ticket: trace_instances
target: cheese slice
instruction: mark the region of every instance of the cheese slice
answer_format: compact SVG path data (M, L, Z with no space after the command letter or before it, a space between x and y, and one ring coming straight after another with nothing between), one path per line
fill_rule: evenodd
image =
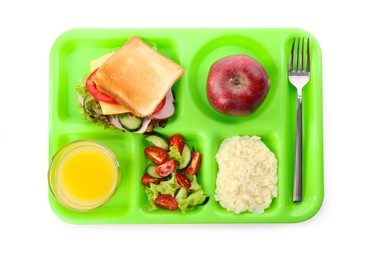
M90 62L90 69L91 73L102 65L106 60L112 56L115 52L110 52L112 53L108 53Z
M128 109L123 106L119 104L111 104L100 101L99 101L102 111L103 114L105 115L120 114L130 112ZM111 52L104 55L99 58L94 60L90 62L90 71L92 72L101 66L108 58L112 56L115 52Z
M103 114L105 115L120 114L130 112L128 109L123 106L119 104L111 104L100 101L99 101L102 111Z

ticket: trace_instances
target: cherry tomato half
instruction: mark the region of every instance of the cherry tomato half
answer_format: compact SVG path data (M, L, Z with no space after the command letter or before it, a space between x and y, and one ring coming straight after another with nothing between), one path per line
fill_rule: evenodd
M154 178L147 174L145 174L142 176L141 183L145 186L150 186L151 183L158 184L159 184L161 180Z
M117 104L117 101L111 97L102 92L98 89L94 80L94 79L96 75L97 69L91 73L86 82L86 88L91 95L96 99L103 102L111 104Z
M170 147L177 147L179 151L179 152L182 156L182 153L185 141L184 142L184 137L183 137L180 135L174 135L169 138L168 143Z
M191 181L183 174L177 174L175 175L177 183L182 187L185 187L189 193L191 191L190 186L191 188Z
M187 173L191 175L195 175L198 171L200 167L202 157L200 153L196 152L192 152L191 156L192 158L189 166L187 167L186 172Z
M144 149L144 151L145 155L154 163L158 165L159 165L165 162L167 158L167 154L165 150L159 147L153 146L151 146Z
M168 194L159 194L155 200L155 204L159 207L170 210L174 210L178 209L178 204L177 200L170 195Z
M169 175L174 171L176 164L175 160L170 160L164 163L159 165L155 170L155 171L159 176L164 177L168 176Z

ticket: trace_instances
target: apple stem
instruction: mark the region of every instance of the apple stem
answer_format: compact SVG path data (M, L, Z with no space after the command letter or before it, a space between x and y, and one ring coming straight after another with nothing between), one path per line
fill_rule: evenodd
M234 77L230 79L230 82L235 85L239 85L240 83L240 81L238 77Z

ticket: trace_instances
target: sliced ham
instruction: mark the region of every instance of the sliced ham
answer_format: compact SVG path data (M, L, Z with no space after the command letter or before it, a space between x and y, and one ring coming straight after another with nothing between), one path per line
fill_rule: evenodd
M148 117L144 117L143 120L141 128L137 131L133 132L139 134L143 134L146 130L149 125L150 121L151 123L151 118Z
M83 105L84 99L81 95L77 95L78 101L79 102L82 107Z
M174 98L172 92L173 91L169 91L166 96L166 101L164 107L159 111L158 112L151 115L150 118L154 120L162 120L166 119L170 117L174 114L175 110L174 105Z
M125 131L125 130L120 123L117 117L115 118L111 116L109 116L109 122L117 128L123 131Z

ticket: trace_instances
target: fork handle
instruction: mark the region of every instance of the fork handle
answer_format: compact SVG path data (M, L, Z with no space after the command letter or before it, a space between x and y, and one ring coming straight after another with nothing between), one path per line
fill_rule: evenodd
M300 202L302 199L302 96L298 96L297 101L298 101L297 112L297 116L296 137L295 158L294 178L293 191L293 202Z

